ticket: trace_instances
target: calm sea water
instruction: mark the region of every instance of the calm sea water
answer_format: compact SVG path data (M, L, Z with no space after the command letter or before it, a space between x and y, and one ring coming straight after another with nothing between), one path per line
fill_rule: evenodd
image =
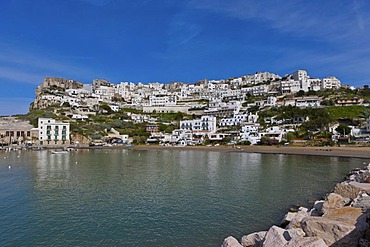
M67 154L52 154L47 151L0 152L0 246L212 246L220 246L225 237L232 235L239 239L243 234L267 229L273 224L278 224L291 204L308 205L308 199L319 198L329 191L354 167L362 167L365 160L357 159L304 156L253 154L233 152L175 150L147 151L127 150L82 150Z

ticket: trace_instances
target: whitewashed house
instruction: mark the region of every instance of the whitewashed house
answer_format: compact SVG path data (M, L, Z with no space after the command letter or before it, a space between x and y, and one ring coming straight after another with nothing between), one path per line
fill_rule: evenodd
M321 88L322 90L329 89L339 89L341 86L341 82L336 77L332 76L324 78L323 78L321 82Z
M59 122L52 118L39 118L38 120L39 142L40 145L60 145L69 144L70 142L70 125L69 123L65 123Z
M245 142L249 142L252 144L250 145L255 145L260 142L261 138L261 134L258 132L260 125L258 124L250 124L242 126L240 133L240 141Z
M201 119L189 120L180 121L180 129L184 130L199 131L197 132L204 131L211 132L215 132L217 131L216 122L216 117L212 116L202 116Z

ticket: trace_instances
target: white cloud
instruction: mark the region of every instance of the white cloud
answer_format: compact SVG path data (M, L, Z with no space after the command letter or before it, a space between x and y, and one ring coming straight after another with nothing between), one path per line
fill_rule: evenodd
M6 67L0 66L0 78L18 82L29 84L34 84L36 85L41 83L44 76L36 73L29 73L25 72L21 69L12 68L10 67Z
M357 20L358 26L361 31L364 31L365 27L365 21L363 16L362 9L364 5L364 1L362 0L354 0L353 3L353 9Z
M228 1L218 0L196 0L191 2L190 7L202 9L225 15L243 20L256 20L263 23L267 26L283 32L328 42L341 42L345 41L349 43L353 42L354 38L360 36L370 42L370 34L365 34L361 32L364 28L370 17L369 12L365 16L363 8L367 7L359 0L354 0L355 7L345 1L330 1L326 2L320 1L261 1L253 0L249 1L239 0L232 0Z
M0 54L0 78L4 78L10 80L24 83L39 84L45 76L58 76L56 75L68 76L91 77L95 75L92 69L85 68L74 64L74 61L84 59L82 60L92 59L89 57L84 57L69 55L59 56L61 55L50 55L41 51L33 49L26 50L0 43L0 50L3 50Z
M170 48L183 45L187 43L195 38L201 33L202 29L199 25L196 24L183 19L183 20L179 19L174 21L170 24L170 29L168 35L169 36L168 43L170 47Z

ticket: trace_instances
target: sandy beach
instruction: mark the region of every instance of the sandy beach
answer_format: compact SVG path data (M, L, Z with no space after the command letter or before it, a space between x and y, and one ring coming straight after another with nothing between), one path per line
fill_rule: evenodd
M345 146L339 147L309 147L287 146L234 146L236 147L228 146L190 146L182 147L170 146L148 145L135 145L129 148L131 149L138 150L143 150L156 149L161 150L165 149L182 150L202 150L213 151L238 152L257 153L276 154L299 155L306 155L325 156L338 157L359 158L370 159L370 147Z

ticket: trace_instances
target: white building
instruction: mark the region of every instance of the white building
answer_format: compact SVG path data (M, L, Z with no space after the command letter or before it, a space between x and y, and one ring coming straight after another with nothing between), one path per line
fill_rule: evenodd
M303 90L303 88L300 82L301 81L289 80L284 80L280 82L280 92L283 94L289 94L296 93L301 90Z
M58 145L69 144L70 142L70 137L69 139L70 131L70 124L68 123L57 122L55 119L49 118L39 118L38 120L39 142L40 145Z
M321 88L321 79L313 78L309 78L308 80L309 90L315 91L319 91Z
M319 97L315 96L311 97L308 97L294 98L295 102L295 106L300 108L311 107L319 107L321 103L321 101Z
M97 96L101 99L111 100L115 95L116 91L115 87L107 86L98 86L100 87L96 87L94 92L96 96Z
M299 81L307 81L308 77L307 71L305 70L296 70L298 71L293 72L292 76L294 80Z
M262 136L259 132L258 134L258 130L260 126L259 124L251 124L243 126L242 127L240 133L240 141L245 142L249 142L252 144L250 145L255 145L259 142L261 141L261 136Z
M197 131L201 131L216 132L217 129L216 124L216 117L212 116L202 116L201 119L190 120L180 121L180 129L185 130Z
M171 95L153 95L149 96L149 106L175 106L177 102L176 97L177 96Z
M336 77L332 76L331 77L327 77L322 79L321 85L321 89L323 90L328 89L339 89L341 86L341 82Z
M109 104L109 108L110 107L112 111L117 112L121 109L120 108L117 104Z
M219 126L234 126L239 125L245 123L256 123L258 116L259 115L250 113L248 114L236 114L231 118L222 118L220 121Z

